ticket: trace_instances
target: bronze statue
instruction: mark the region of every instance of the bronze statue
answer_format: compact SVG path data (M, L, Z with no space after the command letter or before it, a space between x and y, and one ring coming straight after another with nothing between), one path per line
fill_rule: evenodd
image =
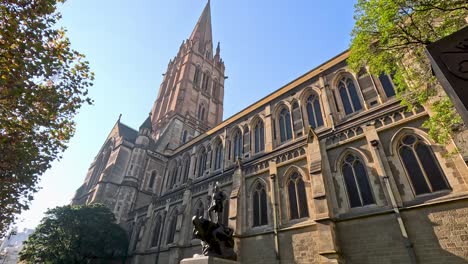
M224 200L226 199L226 195L220 190L218 181L216 182L214 186L212 195L211 200L211 204L208 210L208 215L211 221L215 221L213 218L212 214L213 210L216 213L216 222L219 223L219 217L221 213L222 215Z
M209 218L211 219L206 219L202 217L193 216L192 220L193 224L193 231L194 237L201 240L202 250L203 255L233 260L237 260L237 256L234 250L234 241L233 236L234 230L226 226L219 222L219 217L222 213L224 209L223 207L223 203L227 196L220 190L218 181L214 186L211 200L211 204L208 210ZM214 220L212 213L213 211L216 215L216 223Z

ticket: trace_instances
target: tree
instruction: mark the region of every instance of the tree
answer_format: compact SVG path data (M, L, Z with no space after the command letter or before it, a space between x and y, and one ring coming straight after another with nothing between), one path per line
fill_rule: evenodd
M94 204L86 206L73 206L69 205L55 208L47 211L45 216L33 234L32 233L25 243L23 249L20 253L20 259L26 263L88 263L91 261L99 263L105 263L121 259L123 262L128 246L128 240L127 235L124 229L115 223L115 218L113 214L106 206L99 204Z
M73 133L76 126L72 119L83 104L92 104L91 99L87 95L87 88L92 85L93 75L83 55L72 49L64 29L55 26L61 16L56 6L66 0L0 0L0 238L9 224L13 222L15 215L28 208L28 204L33 198L33 194L38 191L37 185L39 178L50 166L51 162L60 157Z
M454 32L466 26L465 19L468 15L468 2L464 0L453 0L449 1L433 0L358 0L355 9L355 17L356 23L352 33L351 53L348 62L351 68L357 71L363 67L368 66L370 73L377 75L384 73L391 75L396 86L397 97L401 99L403 104L410 108L420 105L428 105L433 115L422 125L429 129L429 134L436 142L445 143L455 128L462 124L462 120L455 110L451 102L442 90L436 79L432 74L430 63L424 49L425 45L429 44Z

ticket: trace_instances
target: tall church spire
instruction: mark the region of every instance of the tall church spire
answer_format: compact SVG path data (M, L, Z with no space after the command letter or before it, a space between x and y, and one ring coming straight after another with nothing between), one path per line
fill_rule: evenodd
M159 90L158 96L153 106L151 118L152 124L153 137L156 141L156 149L163 151L167 149L173 149L190 139L221 123L223 114L224 84L224 76L225 66L221 58L219 45L213 55L213 47L210 1L208 1L188 40L182 43L176 56L170 61Z
M207 51L211 54L213 49L212 34L211 18L210 1L208 1L190 37L189 36L189 40L193 42L193 44L198 44L198 51L203 53Z

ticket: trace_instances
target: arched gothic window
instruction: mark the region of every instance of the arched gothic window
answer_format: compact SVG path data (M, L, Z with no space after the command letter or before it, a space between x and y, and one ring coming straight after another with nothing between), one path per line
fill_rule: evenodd
M301 176L296 171L291 175L287 184L289 201L290 219L297 219L309 216L308 208L306 191L304 182Z
M359 207L375 203L371 188L364 164L359 157L351 153L348 153L343 160L341 168L344 179L349 200L351 208L355 207Z
M222 156L223 146L221 141L219 141L216 146L215 148L214 165L214 169L217 170L221 168L222 160Z
M149 188L153 188L154 186L156 176L156 172L154 171L152 171L149 182L148 186Z
M361 110L362 108L357 91L357 90L354 83L352 79L348 77L345 77L340 80L338 85L338 89L343 105L345 112L347 115Z
M162 216L158 215L155 222L154 226L153 235L151 242L151 247L155 247L158 246L159 242L159 238L162 224L161 221L161 217Z
M285 108L283 109L282 109L279 115L279 119L280 137L280 141L283 142L292 139L291 117L290 114L289 109Z
M206 166L207 154L204 148L200 152L198 159L198 177L202 177L203 176L206 169Z
M203 75L202 85L202 89L203 91L207 91L208 89L210 79L208 71L207 73L206 71Z
M169 188L173 188L177 181L177 175L180 170L180 169L179 165L177 165L172 172L170 183L170 184Z
M190 162L190 157L187 157L184 162L183 177L183 182L185 183L187 180L189 176Z
M313 94L308 97L307 101L307 105L306 105L309 124L312 128L316 128L324 125L322 113L320 104L320 100L318 96L319 95Z
M166 185L166 189L169 190L173 188L175 184L177 176L177 162L172 169L168 172L167 177Z
M198 119L203 120L201 121L205 120L205 107L203 105L199 105L198 114Z
M143 236L145 222L144 221L140 221L137 226L136 232L135 235L135 239L132 249L133 247L133 251L137 249L138 245L141 241Z
M166 244L170 244L174 242L175 235L176 231L177 219L177 211L175 211L172 215L170 219L168 231L167 235Z
M264 125L263 121L259 120L256 124L254 128L254 147L255 153L257 153L264 150L265 146L264 133Z
M384 74L381 74L379 77L382 87L387 98L389 98L395 96L395 92L394 87L388 75Z
M234 160L235 160L240 157L241 157L242 153L242 135L239 129L237 129L237 130L233 137L233 145L234 143L233 154Z
M197 66L195 70L194 77L194 81L193 81L196 86L198 86L200 81L200 78L201 70L199 66Z
M267 205L267 197L265 187L259 182L255 184L255 188L253 191L253 224L254 228L256 226L268 225Z
M227 195L223 192L227 198L227 199L224 200L223 205L223 211L221 215L219 215L219 217L218 222L224 225L224 226L228 226L229 218L229 199L230 199L228 195Z
M398 148L399 156L404 166L407 175L411 182L412 187L416 195L450 189L437 160L427 144L419 137L415 135L406 135L400 140Z
M216 79L214 79L212 83L212 97L216 99L218 99L219 91L219 87L218 80Z

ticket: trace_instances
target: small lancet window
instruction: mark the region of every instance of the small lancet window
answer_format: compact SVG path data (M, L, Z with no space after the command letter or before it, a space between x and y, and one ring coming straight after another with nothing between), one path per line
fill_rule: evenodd
M186 143L187 141L187 134L188 134L187 130L184 130L182 136L182 143Z
M201 72L200 67L197 66L195 70L194 77L194 81L193 81L196 86L198 86L200 81L200 76Z
M159 238L161 229L162 222L161 224L161 216L158 216L156 219L153 232L153 236L151 242L151 247L155 247L158 246L159 242Z
M177 211L176 213L175 211L170 219L170 221L167 236L166 244L170 244L174 242L176 230L177 222Z
M184 163L183 180L184 184L188 179L189 175L190 161L190 157L187 157Z
M395 92L394 87L388 75L384 74L379 75L379 79L385 94L387 98L389 98L395 96Z
M156 172L154 170L151 174L148 186L149 188L153 188L154 186L156 176Z

